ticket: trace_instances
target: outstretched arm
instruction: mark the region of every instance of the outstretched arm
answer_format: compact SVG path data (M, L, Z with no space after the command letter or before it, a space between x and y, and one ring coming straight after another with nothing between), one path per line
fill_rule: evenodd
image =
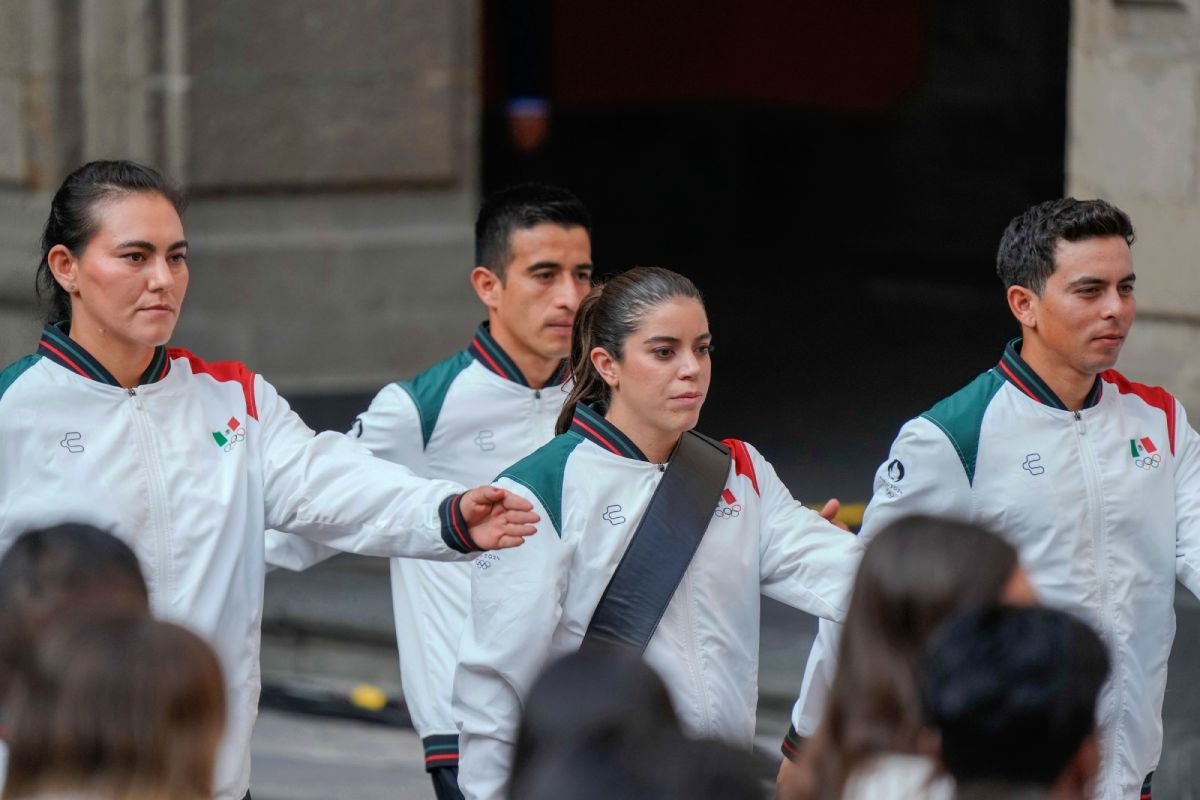
M294 533L340 550L372 555L454 560L473 550L512 546L532 531L528 503L493 490L477 489L460 495L461 487L451 482L421 479L404 467L378 459L346 436L330 432L315 435L260 376L254 378L262 431L261 455L267 526Z

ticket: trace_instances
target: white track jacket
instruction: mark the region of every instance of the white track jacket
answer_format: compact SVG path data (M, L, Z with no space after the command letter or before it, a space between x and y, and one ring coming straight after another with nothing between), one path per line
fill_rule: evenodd
M420 476L442 478L469 486L487 484L503 470L551 439L564 399L565 364L543 389L532 389L514 362L491 335L486 321L478 328L468 348L408 380L385 386L348 432L380 458L407 466ZM397 557L391 560L392 594L405 702L422 742L427 769L458 766L458 732L451 709L451 691L458 644L470 606L470 570L467 562L443 563ZM268 535L268 564L300 570L336 552L306 539L272 531Z
M59 327L46 326L37 352L0 371L0 553L25 529L83 521L111 531L129 543L140 558L156 616L184 624L205 638L218 654L228 686L228 722L220 754L216 785L219 799L241 800L249 783L249 742L259 695L259 648L264 578L264 530L269 526L311 537L342 549L376 555L455 559L468 549L446 523L462 521L449 498L462 488L450 482L421 480L404 468L379 460L342 434L314 435L269 384L237 362L206 363L185 351L159 348L138 387L127 391Z
M472 800L494 800L504 795L523 699L546 662L578 648L597 604L642 517L663 473L625 436L591 408L578 407L571 429L506 471L495 484L530 499L541 518L536 535L520 548L475 559L472 565L472 609L462 641L454 684L454 709L461 727L460 789ZM751 446L729 439L734 455L726 488L701 543L646 650L645 659L664 679L684 726L693 734L721 738L749 748L752 741L757 700L760 593L828 619L842 619L861 552L859 541L794 500L769 463Z
M1101 374L1082 411L1070 412L1019 355L1020 339L1012 341L997 366L902 427L885 462L879 467L860 536L866 540L898 517L916 514L942 515L977 522L1005 536L1017 550L1042 603L1073 612L1092 625L1111 649L1112 676L1100 700L1102 768L1096 796L1105 800L1136 798L1147 774L1157 766L1162 744L1161 714L1169 655L1175 631L1174 595L1176 578L1200 595L1200 439L1188 423L1183 407L1165 390L1131 382L1112 369ZM823 624L808 665L790 736L815 733L833 671L838 626Z

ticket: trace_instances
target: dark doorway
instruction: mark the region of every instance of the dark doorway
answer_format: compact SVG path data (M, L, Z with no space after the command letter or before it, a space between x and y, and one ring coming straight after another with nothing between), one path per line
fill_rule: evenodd
M899 424L992 363L1012 328L991 264L1006 221L1033 202L1062 195L1069 10L1065 0L903 0L886 4L701 0L686 6L618 0L600 5L542 0L485 4L484 190L531 178L560 183L578 192L595 214L595 255L601 275L641 263L667 266L690 274L705 293L718 349L717 379L701 426L715 435L736 435L754 441L807 489L866 498L871 473ZM522 154L513 144L504 104L513 96L541 93L551 102L549 135L537 151Z

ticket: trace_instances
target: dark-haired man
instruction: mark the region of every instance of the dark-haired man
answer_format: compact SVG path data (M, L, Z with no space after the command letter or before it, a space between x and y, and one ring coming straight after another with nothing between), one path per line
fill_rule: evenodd
M1090 800L1100 763L1096 719L1097 700L1111 669L1105 646L1093 629L1066 613L1048 608L997 607L969 613L944 625L931 641L921 668L921 696L926 719L939 735L942 765L955 780L957 800L989 800L993 798L1045 798L1049 800Z
M1097 796L1106 800L1146 797L1162 744L1161 710L1174 628L1175 578L1200 595L1200 439L1188 423L1182 405L1163 389L1134 383L1112 369L1134 320L1133 226L1125 213L1105 201L1065 199L1035 205L1009 223L1000 243L996 266L1022 334L1007 345L998 364L903 427L875 476L874 497L866 513L861 535L868 537L897 517L913 514L943 515L980 523L1005 535L1016 546L1041 601L1076 613L1096 627L1113 653L1113 679L1100 700L1102 765ZM811 735L820 716L833 662L834 627L825 625L811 655L785 751L794 746L794 737Z
M566 395L563 389L575 311L591 284L590 216L580 201L566 189L528 183L500 191L485 201L476 220L476 264L469 278L488 315L464 350L408 380L385 386L349 431L377 456L407 466L421 476L445 478L469 485L484 483L549 440ZM448 563L393 558L391 565L393 598L405 701L425 750L425 760L439 798L461 798L457 786L458 734L449 704L457 644L470 607L470 562ZM292 536L272 532L268 538L268 562L291 569L303 569L334 552Z

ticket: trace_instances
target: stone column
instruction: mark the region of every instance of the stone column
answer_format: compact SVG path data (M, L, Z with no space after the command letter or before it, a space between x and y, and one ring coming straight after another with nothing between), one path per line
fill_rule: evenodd
M1182 401L1194 419L1200 414L1200 271L1195 262L1200 249L1200 202L1197 164L1200 157L1200 130L1197 117L1200 100L1200 3L1195 0L1074 0L1070 71L1068 137L1067 192L1078 197L1104 197L1130 213L1137 232L1134 255L1139 313L1134 331L1124 350L1119 368L1135 380L1164 385Z
M131 158L150 162L187 186L192 199L184 220L191 247L191 285L174 343L209 359L242 359L285 390L370 390L462 347L481 312L466 280L473 261L472 221L478 202L478 9L475 0L429 3L418 0L265 0L251 4L221 0L0 0L0 314L0 362L28 352L36 338L32 286L40 230L51 193L67 171L92 158Z

